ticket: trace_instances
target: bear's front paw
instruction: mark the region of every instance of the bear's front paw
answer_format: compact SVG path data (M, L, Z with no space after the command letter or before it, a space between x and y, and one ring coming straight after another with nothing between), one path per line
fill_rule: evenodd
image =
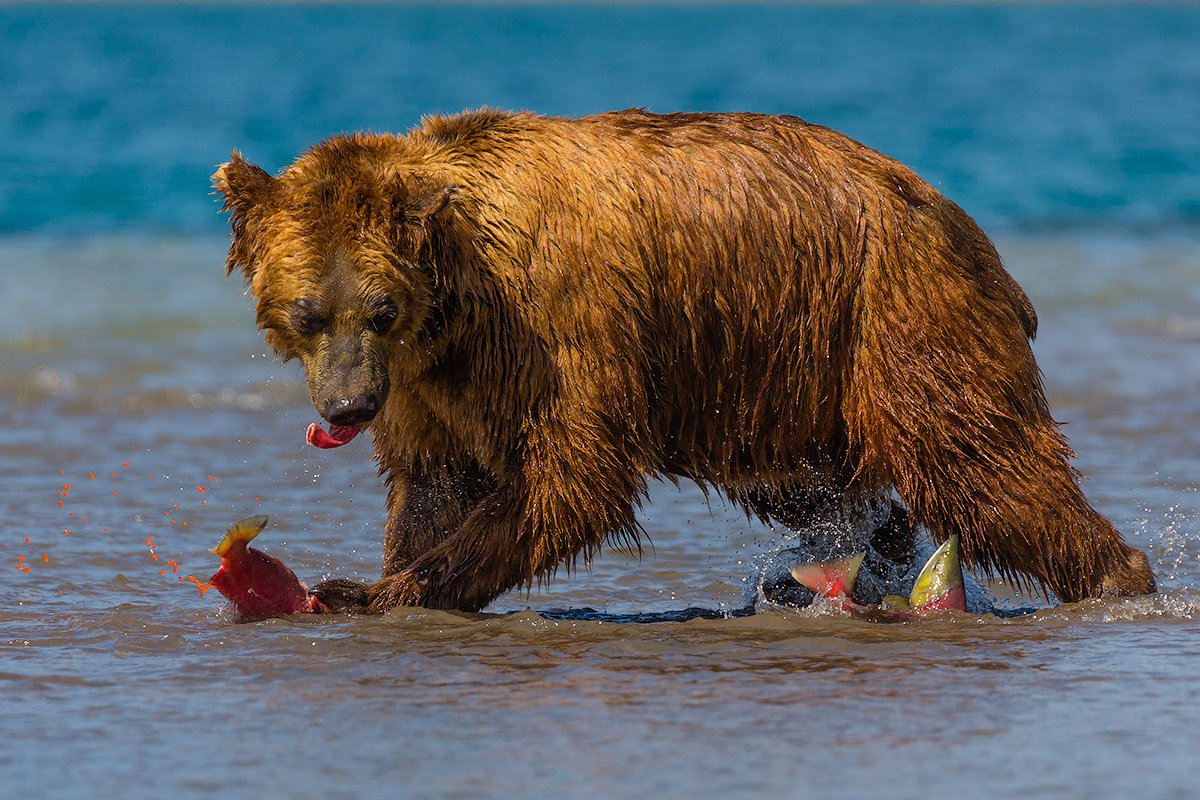
M372 611L380 613L396 607L407 606L419 606L428 605L424 602L425 594L424 586L427 582L423 580L415 573L408 569L382 579L367 587L366 593Z
M357 613L365 613L369 611L368 585L345 579L331 579L318 584L310 590L310 594L314 596L331 612Z

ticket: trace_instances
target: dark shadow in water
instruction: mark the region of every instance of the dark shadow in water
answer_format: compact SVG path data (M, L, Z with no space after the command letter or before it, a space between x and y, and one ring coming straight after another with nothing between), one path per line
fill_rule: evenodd
M1021 607L1013 609L1006 609L994 608L990 614L1002 618L1015 618L1029 615L1037 612L1040 609L1033 607Z
M546 619L561 621L591 621L621 623L650 623L683 622L698 618L718 620L753 616L757 613L753 604L743 608L731 610L720 610L692 607L674 611L627 613L613 613L601 612L589 607L574 609L556 609L534 610L538 615ZM1039 610L1030 606L1011 609L993 608L989 614L1002 618L1016 618L1032 614Z
M536 613L546 619L564 621L574 621L581 620L620 623L644 623L685 622L696 618L711 619L724 619L753 616L756 612L752 605L740 609L730 610L718 610L695 607L674 611L617 614L598 611L592 608L535 610Z

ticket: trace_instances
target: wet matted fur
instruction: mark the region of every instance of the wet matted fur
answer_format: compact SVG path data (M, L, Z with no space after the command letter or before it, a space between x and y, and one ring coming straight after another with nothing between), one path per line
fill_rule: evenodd
M389 493L383 579L366 589L375 609L405 604L477 610L508 589L544 579L615 537L637 541L635 510L651 475L688 478L717 489L759 516L784 519L831 491L876 498L892 491L939 542L958 532L969 565L1050 589L1063 600L1154 591L1148 562L1085 500L1069 461L1072 454L1049 412L1029 343L1037 328L1034 311L986 236L964 212L899 163L829 129L789 117L742 114L652 114L635 109L575 119L486 111L428 119L406 135L340 135L315 146L275 177L235 156L213 176L233 220L228 269L241 269L257 302L257 321L280 357L301 359L316 409L338 425L369 426Z

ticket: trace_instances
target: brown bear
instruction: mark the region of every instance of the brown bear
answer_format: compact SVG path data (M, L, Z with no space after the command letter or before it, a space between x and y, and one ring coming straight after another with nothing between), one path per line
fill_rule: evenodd
M1063 601L1155 591L1149 564L1082 496L1064 437L1050 416L1029 344L1037 329L1034 309L974 220L906 167L832 130L786 116L620 111L573 119L486 110L425 120L407 135L339 135L313 147L276 177L234 155L213 177L233 224L227 269L241 269L257 303L257 322L281 359L300 358L315 407L332 428L310 428L310 442L335 447L369 427L389 494L382 579L364 590L374 610L407 605L478 610L505 590L543 580L613 539L639 541L635 510L651 477L693 479L765 519L802 523L831 491L847 497L896 497L938 542L960 533L965 559L980 570L1051 590Z

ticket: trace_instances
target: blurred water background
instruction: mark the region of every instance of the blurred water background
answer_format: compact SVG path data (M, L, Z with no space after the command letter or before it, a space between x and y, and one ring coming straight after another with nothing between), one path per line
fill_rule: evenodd
M782 796L1189 797L1196 792L1200 662L1200 501L1200 7L1189 5L632 4L612 5L0 5L0 568L0 684L6 691L3 795L37 797L359 796L450 797ZM210 194L209 175L234 147L272 172L332 132L406 130L425 114L485 106L574 115L621 107L784 112L836 128L909 164L985 226L1041 315L1037 352L1053 407L1078 453L1089 497L1154 563L1163 592L1153 598L1052 607L1016 620L983 617L878 626L829 614L763 609L753 617L636 624L617 615L742 608L762 563L786 538L685 487L656 486L641 519L654 545L640 560L620 548L535 593L504 596L483 615L432 613L234 623L215 595L195 589L217 566L208 550L232 520L257 512L273 515L260 546L283 557L306 579L378 575L383 495L364 440L328 453L305 447L302 431L315 418L295 365L278 366L265 351L239 281L222 277L228 225ZM596 608L588 619L548 620L533 610Z

